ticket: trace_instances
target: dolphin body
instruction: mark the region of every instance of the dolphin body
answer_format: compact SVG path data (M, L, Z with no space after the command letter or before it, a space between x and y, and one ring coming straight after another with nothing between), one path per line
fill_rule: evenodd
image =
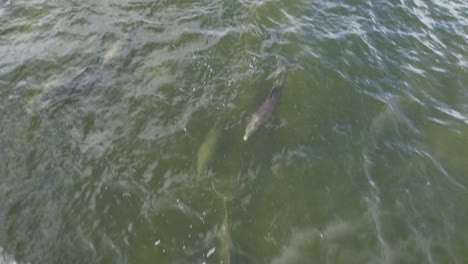
M111 62L117 55L120 51L129 46L132 40L141 26L143 24L139 23L138 23L127 32L121 35L119 38L113 45L104 55L102 59L100 68L102 69L103 68L110 64Z
M89 65L74 67L66 70L60 77L49 82L45 84L45 93L42 95L41 100L44 101L50 100L54 98L62 95L72 91L78 84L85 75L87 71L89 71L91 64L87 64Z
M52 101L59 97L71 92L82 82L86 75L92 71L94 66L98 63L99 59L98 57L93 59L86 63L79 66L69 68L57 77L54 78L46 83L42 84L42 90L28 101L26 105L30 113L33 109L37 110L46 106Z
M244 138L243 136L244 142L256 131L262 126L263 126L275 110L281 97L282 89L284 85L286 78L286 71L280 79L281 80L277 80L271 89L267 97L263 102L257 109L251 117L246 128Z
M215 124L209 131L206 136L204 140L200 146L198 150L197 157L197 173L196 180L197 184L198 184L207 164L211 161L217 149L221 136L223 132L223 128L219 124Z
M219 255L219 259L220 263L227 264L231 263L231 257L232 244L230 232L230 224L229 203L233 200L239 195L240 189L239 182L237 177L228 177L222 181L218 181L212 180L212 188L217 196L223 201L224 217L223 222L218 230Z

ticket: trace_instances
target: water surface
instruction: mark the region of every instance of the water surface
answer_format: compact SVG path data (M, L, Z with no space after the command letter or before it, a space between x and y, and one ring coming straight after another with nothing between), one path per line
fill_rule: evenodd
M461 0L349 1L213 1L1 1L0 11L0 263L220 263L227 245L230 263L466 263L468 243L468 89L468 4ZM242 139L247 120L268 93L276 79L277 55L294 60L301 66L290 68L279 106L268 123L244 143ZM215 125L223 127L214 154L197 183L197 151ZM139 24L139 28L106 66L98 63L121 37ZM59 92L49 87L70 69L88 66L86 70ZM212 188L218 186L229 200ZM223 239L226 222L229 239Z

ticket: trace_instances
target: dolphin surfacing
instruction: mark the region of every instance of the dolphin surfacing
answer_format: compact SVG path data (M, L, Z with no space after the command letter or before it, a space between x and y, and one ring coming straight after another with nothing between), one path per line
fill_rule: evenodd
M275 82L267 97L261 105L257 109L251 117L246 128L244 138L243 136L244 142L257 130L266 123L266 122L275 110L277 106L280 99L282 90L285 80L285 74L280 80Z

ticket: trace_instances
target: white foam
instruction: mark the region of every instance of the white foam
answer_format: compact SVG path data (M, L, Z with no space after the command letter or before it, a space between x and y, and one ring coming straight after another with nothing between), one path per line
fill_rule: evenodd
M0 264L18 264L18 262L10 255L6 252L5 253L2 247L0 247Z
M208 257L209 257L215 252L215 248L214 247L208 251L207 256Z

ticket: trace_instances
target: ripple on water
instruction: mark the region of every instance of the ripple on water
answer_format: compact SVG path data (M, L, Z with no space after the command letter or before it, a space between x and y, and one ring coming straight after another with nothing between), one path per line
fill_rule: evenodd
M465 89L467 66L467 5L462 1L388 1L377 4L370 1L217 1L159 1L155 3L116 1L112 3L88 2L3 1L0 5L0 122L0 199L0 262L28 261L46 263L79 262L91 263L216 262L221 254L221 230L230 237L232 258L243 262L302 263L306 261L342 263L357 262L385 263L408 262L449 263L465 259L466 233L466 210L468 182L466 178L468 94ZM58 96L56 101L40 110L25 114L23 107L42 87L42 83L87 60L105 54L119 37L136 23L143 23L129 46L107 66L95 71L72 92ZM277 54L299 61L302 70L290 70L280 105L267 125L248 143L240 141L246 120L272 87ZM223 134L219 146L198 187L194 186L197 148L215 121L223 124ZM211 180L237 180L236 197L226 203L213 192Z

